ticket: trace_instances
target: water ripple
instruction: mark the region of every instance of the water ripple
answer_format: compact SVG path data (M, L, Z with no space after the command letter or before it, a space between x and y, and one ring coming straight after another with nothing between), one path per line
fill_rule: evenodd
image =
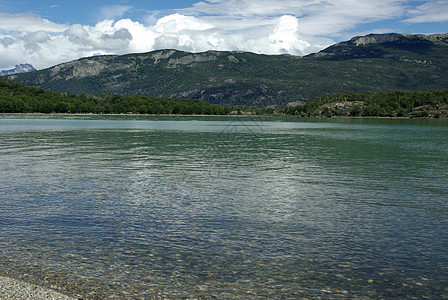
M448 258L448 213L448 161L447 126L409 121L351 120L294 122L287 120L210 119L204 120L102 120L0 119L0 246L1 272L46 285L58 285L65 292L86 297L137 298L165 297L170 298L214 297L223 298L413 298L447 298Z

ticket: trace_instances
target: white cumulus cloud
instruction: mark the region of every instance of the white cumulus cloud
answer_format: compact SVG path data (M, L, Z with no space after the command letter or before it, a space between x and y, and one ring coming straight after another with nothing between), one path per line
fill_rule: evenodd
M0 28L0 67L7 68L22 62L30 62L37 68L45 68L66 61L88 56L104 54L120 54L149 51L159 49L176 49L195 52L211 50L239 50L273 54L280 53L287 53L300 55L317 49L299 35L299 22L296 17L289 15L266 19L257 19L249 21L236 20L232 26L226 26L225 20L220 18L203 18L175 13L161 18L152 26L128 19L102 21L93 26L77 24L62 27L63 31L38 30L34 31L16 31ZM313 39L324 41L320 44L330 44L330 39ZM36 17L29 16L34 22Z
M292 53L303 52L311 45L307 42L300 39L298 33L299 26L299 22L297 18L293 16L287 15L281 17L275 27L273 32L268 36L271 46L275 52L282 53Z

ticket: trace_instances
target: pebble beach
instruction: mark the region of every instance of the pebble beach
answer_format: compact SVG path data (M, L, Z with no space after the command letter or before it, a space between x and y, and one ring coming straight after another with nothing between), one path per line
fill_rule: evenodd
M36 285L30 284L23 281L18 280L6 277L0 276L0 299L17 300L33 299L34 300L74 300L75 298L70 297L57 292L53 290Z

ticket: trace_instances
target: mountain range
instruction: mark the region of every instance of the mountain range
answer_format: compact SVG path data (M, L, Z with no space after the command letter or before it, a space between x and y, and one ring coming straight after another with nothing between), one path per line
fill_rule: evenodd
M13 75L11 74L25 73L35 71L37 70L30 64L18 64L20 65L16 65L15 68L8 70L4 70L0 71L0 76Z
M118 56L114 55L99 56L80 59L35 72L10 75L9 78L27 85L59 92L78 94L98 94L143 95L163 97L201 99L214 104L244 105L253 106L283 106L307 102L323 95L344 92L377 92L401 90L410 91L434 91L448 88L448 34L419 35L406 35L391 33L355 37L348 41L333 45L319 52L302 57L287 55L266 55L237 51L228 52L210 51L199 53L191 53L174 50L163 50Z

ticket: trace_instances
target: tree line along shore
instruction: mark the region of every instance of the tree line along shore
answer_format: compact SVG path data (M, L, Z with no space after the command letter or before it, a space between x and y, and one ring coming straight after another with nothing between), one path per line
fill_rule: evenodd
M146 114L213 115L247 114L266 115L280 115L306 117L331 117L335 116L350 117L409 117L448 118L448 90L429 92L412 92L400 91L376 93L341 93L322 96L312 101L298 105L281 108L270 107L266 108L221 105L211 104L202 100L165 98L135 95L129 96L101 94L103 95L94 95L58 93L24 85L4 78L0 78L0 113L61 113L126 114Z

